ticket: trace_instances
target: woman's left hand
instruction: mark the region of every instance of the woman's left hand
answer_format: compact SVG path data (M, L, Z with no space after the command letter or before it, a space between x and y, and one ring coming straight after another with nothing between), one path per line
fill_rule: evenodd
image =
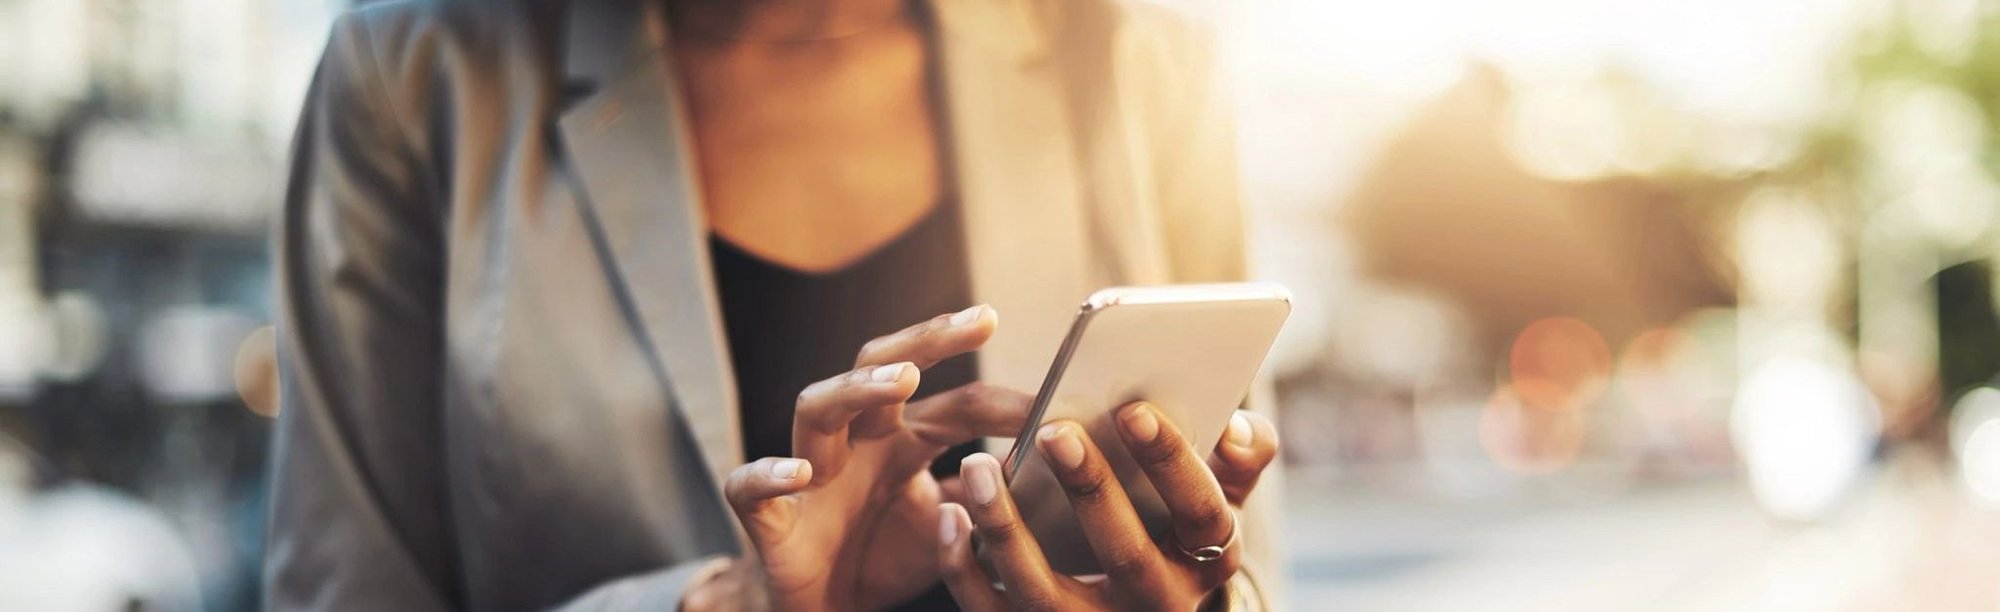
M1207 463L1200 459L1178 430L1152 406L1135 402L1119 412L1121 438L1172 514L1170 541L1154 542L1101 453L1077 423L1060 421L1043 426L1035 441L1067 494L1101 567L1107 572L1104 580L1085 580L1054 574L1004 484L999 463L990 455L976 454L961 464L968 505L944 504L940 524L940 568L949 588L963 609L975 612L1002 610L1194 610L1240 569L1239 508L1277 452L1276 430L1263 416L1240 411L1235 414L1224 437ZM968 534L974 532L983 540L1002 588L997 588L976 559Z

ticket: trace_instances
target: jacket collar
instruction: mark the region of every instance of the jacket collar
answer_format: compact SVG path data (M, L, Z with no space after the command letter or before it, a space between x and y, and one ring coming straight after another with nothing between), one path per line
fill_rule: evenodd
M647 0L574 0L570 5L563 47L565 85L581 95L557 121L565 153L580 185L580 198L608 260L606 267L666 394L697 445L716 486L742 461L737 399L715 291L697 173L677 77L664 52L670 43L659 3ZM966 221L968 258L974 296L1006 313L1007 327L981 352L982 379L1031 391L1051 359L1085 287L1083 223L1068 113L1059 74L1044 60L1049 46L1042 0L928 0L937 22L953 164Z

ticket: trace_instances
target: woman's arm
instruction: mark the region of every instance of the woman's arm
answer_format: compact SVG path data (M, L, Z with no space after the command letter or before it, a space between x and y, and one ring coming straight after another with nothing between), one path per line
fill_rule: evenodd
M373 59L358 20L351 14L337 21L301 115L278 233L280 414L276 430L271 517L265 572L267 609L448 609L458 600L445 496L439 418L443 395L440 375L442 261L438 204L429 198L404 138L374 81Z
M446 490L441 428L445 212L427 168L385 93L364 13L344 16L335 25L300 119L277 239L280 313L279 353L282 407L276 430L273 493L265 571L267 610L445 610L462 604ZM565 603L565 610L675 609L687 584L712 560L703 559L609 581Z

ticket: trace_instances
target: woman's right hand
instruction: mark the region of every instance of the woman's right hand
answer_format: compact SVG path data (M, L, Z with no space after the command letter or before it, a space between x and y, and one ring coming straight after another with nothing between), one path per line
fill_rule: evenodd
M939 582L936 533L940 503L960 489L950 478L942 484L931 476L927 466L948 448L984 436L1015 436L1026 421L1032 396L975 383L908 404L923 371L941 360L977 349L990 338L997 324L997 313L987 306L977 306L938 317L869 342L861 349L853 370L811 385L799 395L794 425L792 458L765 458L735 469L725 485L725 493L756 549L753 558L736 561L738 579L752 571L754 578L704 582L739 592L744 584L761 584L761 597L723 597L691 591L685 601L693 608L697 600L787 610L879 609L912 599Z

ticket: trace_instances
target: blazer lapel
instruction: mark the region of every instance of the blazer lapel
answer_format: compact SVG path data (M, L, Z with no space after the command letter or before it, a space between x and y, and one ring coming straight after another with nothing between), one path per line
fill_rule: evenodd
M975 299L993 305L1003 316L1002 330L980 351L981 378L987 382L1033 392L1045 374L1077 309L1095 281L1086 267L1087 226L1061 67L1048 56L1050 40L1044 21L1054 3L1014 0L931 0L930 7L938 25L943 79L959 196L964 211L971 284Z
M716 487L742 459L736 400L713 282L700 196L670 62L663 57L668 41L657 3L638 0L590 0L571 3L566 41L565 71L571 85L584 88L586 97L563 112L559 127L570 165L583 187L583 199L611 260L609 270L665 389L693 436Z

